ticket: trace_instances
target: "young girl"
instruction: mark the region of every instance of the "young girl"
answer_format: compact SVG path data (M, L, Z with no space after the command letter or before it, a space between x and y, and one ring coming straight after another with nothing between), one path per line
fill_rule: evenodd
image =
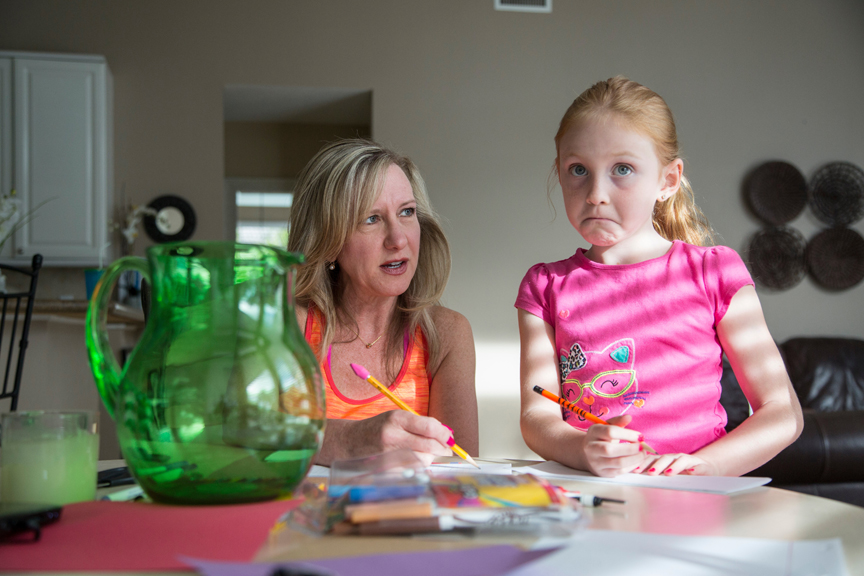
M767 328L751 277L739 256L728 247L712 246L713 232L698 207L683 172L673 117L664 100L651 90L621 76L595 84L576 99L564 115L555 138L557 154L555 164L569 221L591 247L563 261L533 266L522 281L517 300L521 345L521 429L527 445L542 457L606 477L628 472L650 474L741 475L765 463L797 438L802 428L801 410L777 348ZM725 435L726 414L719 402L723 352L727 357L754 413L730 434ZM534 385L547 388L611 424L593 425L533 392ZM658 452L659 457L642 450L642 439Z

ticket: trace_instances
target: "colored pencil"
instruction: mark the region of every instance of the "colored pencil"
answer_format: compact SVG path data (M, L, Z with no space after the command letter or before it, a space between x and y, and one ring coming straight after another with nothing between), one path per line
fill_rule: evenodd
M598 417L568 401L539 386L535 385L533 388L534 391L544 397L557 403L568 410L588 420L598 424L606 425L610 425L608 422ZM656 455L658 453L645 442L639 442L644 449Z
M359 378L365 380L400 408L413 414L418 415L413 409L392 393L389 389L376 379L362 365L351 363L350 365ZM456 444L452 437L448 443L453 452L480 470L480 467L467 452Z

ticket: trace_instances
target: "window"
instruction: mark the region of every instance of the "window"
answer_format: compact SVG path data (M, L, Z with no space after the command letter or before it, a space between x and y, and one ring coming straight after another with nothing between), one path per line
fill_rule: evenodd
M262 244L286 248L288 239L290 214L293 197L292 192L271 192L241 191L237 190L235 200L237 210L236 233L236 241L241 243Z

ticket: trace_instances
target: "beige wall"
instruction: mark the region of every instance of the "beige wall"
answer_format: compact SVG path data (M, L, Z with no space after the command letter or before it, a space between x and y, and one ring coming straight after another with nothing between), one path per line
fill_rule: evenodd
M296 178L305 165L325 143L339 138L370 137L370 130L368 126L320 125L305 125L274 122L226 122L224 130L224 162L225 176L231 178Z
M445 303L469 316L478 342L478 388L481 398L513 397L518 379L518 346L513 301L520 278L532 263L569 257L581 242L564 215L557 192L551 194L559 216L553 222L544 187L554 153L552 137L563 110L577 94L596 80L622 73L653 88L666 98L676 115L689 173L703 208L728 245L740 250L759 224L742 207L740 187L744 173L765 160L783 158L809 175L826 161L845 160L864 166L864 4L858 0L804 0L696 2L689 0L555 0L553 15L493 12L491 0L292 1L152 0L146 2L5 0L0 5L0 48L105 54L115 77L115 181L138 204L165 192L189 197L199 213L198 239L217 238L222 234L224 157L223 86L230 84L331 87L373 91L373 136L413 157L427 180L435 206L444 216L455 263ZM769 325L778 340L805 333L864 337L864 285L839 293L824 292L807 280L791 291L761 294ZM805 213L794 223L808 238L819 226ZM503 411L511 423L516 411L511 402Z

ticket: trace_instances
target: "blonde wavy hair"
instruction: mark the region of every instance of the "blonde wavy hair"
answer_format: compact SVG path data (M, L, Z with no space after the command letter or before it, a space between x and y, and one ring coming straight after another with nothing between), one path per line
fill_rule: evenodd
M403 340L406 331L412 336L419 325L427 340L431 365L435 365L440 357L440 337L431 318L431 307L438 305L447 283L451 267L450 249L438 217L432 208L424 182L416 166L410 159L369 140L361 139L348 139L334 142L323 147L300 173L294 193L287 250L305 254L305 263L298 268L295 289L297 305L306 307L313 303L324 316L326 323L319 352L319 362L323 360L334 339L336 321L360 331L355 319L342 303L343 283L339 267L331 271L328 266L337 259L349 237L369 212L380 194L388 167L395 165L402 169L412 187L420 229L420 247L417 268L407 291L398 297L396 311L388 328L386 341L388 376L394 379L401 365Z
M558 151L561 138L569 130L587 119L612 114L625 125L643 134L652 140L660 162L664 166L681 157L674 118L666 102L656 93L644 86L620 75L607 80L598 82L578 96L564 114L555 137L556 151ZM703 246L716 244L716 235L706 217L696 203L692 187L688 179L682 175L680 190L664 201L658 201L655 205L652 219L655 230L664 238L670 241L677 239L694 245ZM556 175L558 163L556 157L555 170Z

